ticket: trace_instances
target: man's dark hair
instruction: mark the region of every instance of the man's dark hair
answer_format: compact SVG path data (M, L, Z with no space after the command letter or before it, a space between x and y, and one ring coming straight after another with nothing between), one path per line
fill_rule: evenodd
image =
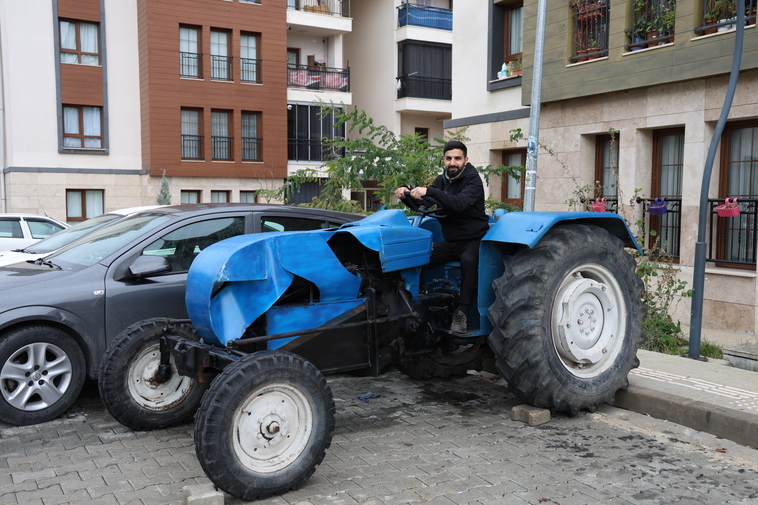
M467 156L467 148L465 144L459 141L455 140L449 140L445 145L443 149L443 155L449 151L455 149L461 149L463 153L465 159Z

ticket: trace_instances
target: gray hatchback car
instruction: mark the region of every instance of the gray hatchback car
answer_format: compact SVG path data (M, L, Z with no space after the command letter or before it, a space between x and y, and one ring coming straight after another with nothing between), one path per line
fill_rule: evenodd
M236 235L261 232L314 230L333 227L356 220L362 216L318 209L288 206L237 204L197 204L161 207L119 220L76 241L48 257L0 268L0 420L17 425L29 425L54 419L70 407L78 395L87 376L94 378L106 347L123 330L135 322L155 317L186 318L185 287L188 269L198 253L210 244Z

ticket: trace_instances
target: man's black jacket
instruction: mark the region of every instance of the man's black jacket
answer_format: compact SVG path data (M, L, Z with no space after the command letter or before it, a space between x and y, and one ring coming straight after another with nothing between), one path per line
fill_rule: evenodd
M438 201L447 212L447 217L440 219L443 237L450 242L455 242L481 239L489 229L489 219L485 212L485 203L483 183L476 169L471 163L467 163L464 169L456 179L450 181L444 173L439 175L427 190L427 196L431 197Z

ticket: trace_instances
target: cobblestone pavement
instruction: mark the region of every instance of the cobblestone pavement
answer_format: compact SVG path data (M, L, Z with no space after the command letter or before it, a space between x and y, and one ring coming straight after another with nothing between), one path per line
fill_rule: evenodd
M477 375L453 381L414 382L395 372L376 378L337 376L329 378L337 404L337 421L332 445L313 477L299 490L258 502L267 505L385 504L422 503L440 505L469 504L505 504L564 505L602 503L633 504L758 503L758 451L671 424L610 407L571 418L556 414L548 424L533 427L510 419L510 408L520 403L505 387ZM0 426L0 504L46 505L59 504L181 504L183 486L208 483L194 454L192 425L151 432L131 432L107 415L93 384L88 383L76 406L59 420L31 427ZM357 397L369 391L381 396L363 404ZM241 501L226 495L226 505L240 505Z

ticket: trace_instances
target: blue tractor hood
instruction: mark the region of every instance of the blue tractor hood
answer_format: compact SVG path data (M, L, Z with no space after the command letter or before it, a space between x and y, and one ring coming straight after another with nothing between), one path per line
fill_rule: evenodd
M294 232L277 232L238 236L217 243L202 251L194 261L188 273L185 302L193 325L205 341L217 345L225 345L232 340L240 338L253 322L272 307L297 277L313 283L318 290L319 304L328 305L338 301L355 300L357 304L363 302L359 296L362 279L347 270L329 245L329 240L337 235L347 234L353 237L364 247L379 254L383 272L389 272L418 267L428 263L431 249L431 232L411 226L402 210L384 210L359 221L346 224L338 229ZM337 316L329 313L320 323Z

